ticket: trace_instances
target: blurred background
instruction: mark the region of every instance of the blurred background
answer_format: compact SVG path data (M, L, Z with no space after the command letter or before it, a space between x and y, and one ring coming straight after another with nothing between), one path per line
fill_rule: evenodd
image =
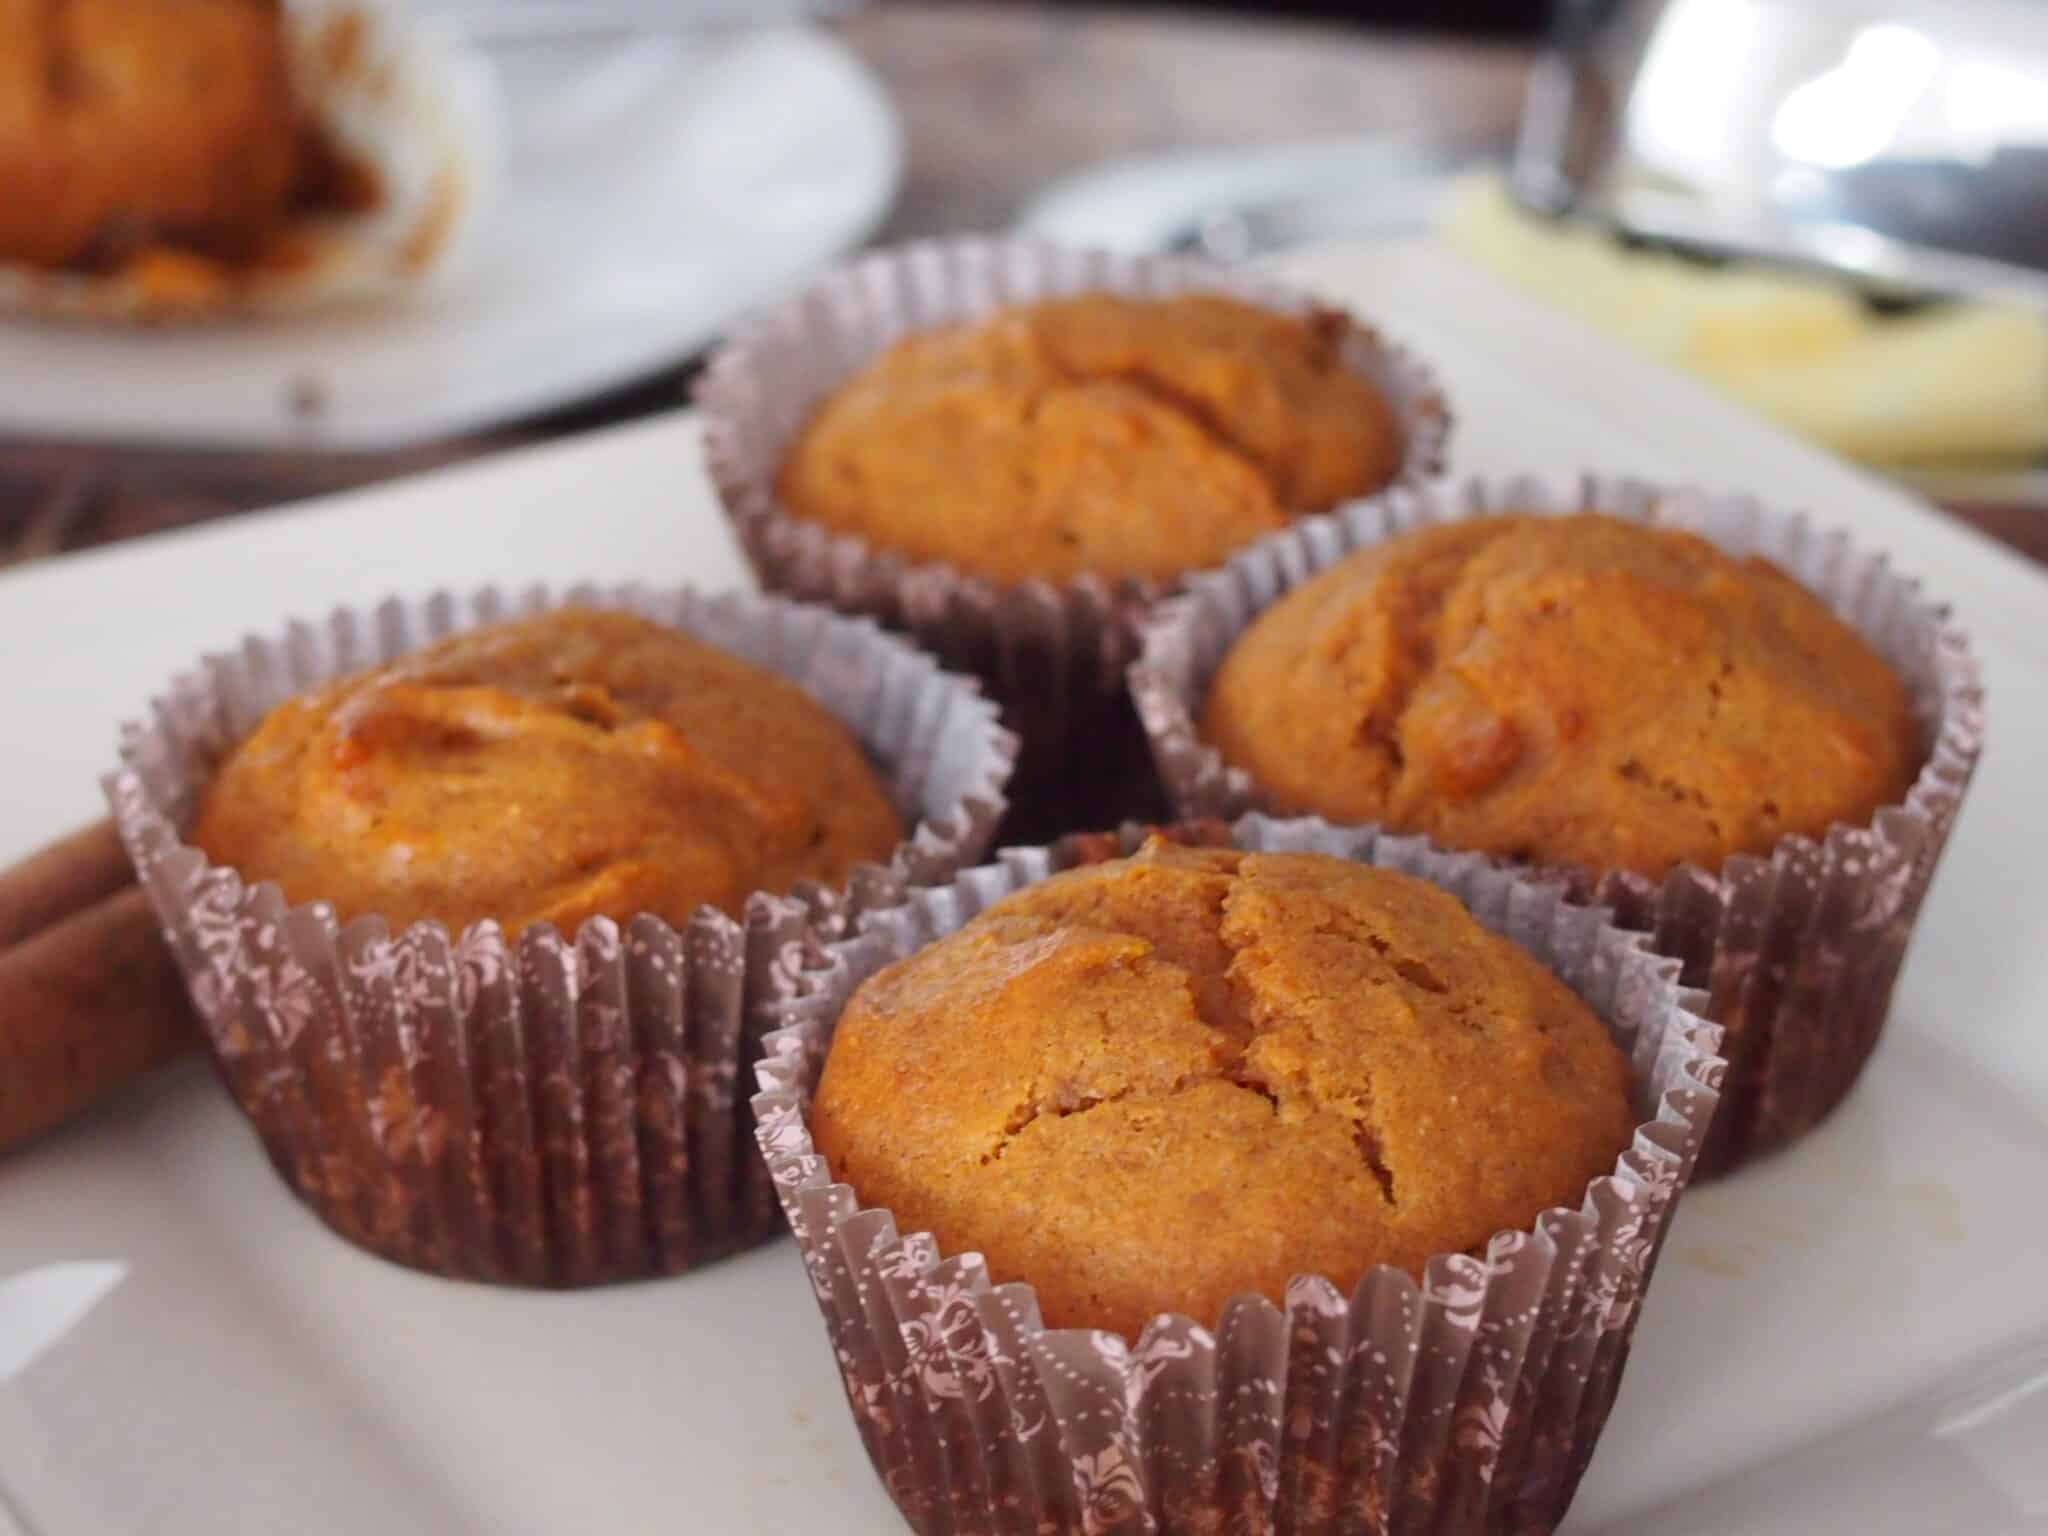
M2017 546L2048 555L2048 343L2041 278L2048 256L2048 9L2029 0L1299 0L1283 4L1071 4L1061 0L412 0L66 0L0 7L1 170L0 371L0 562L9 565L339 489L678 407L705 347L735 318L864 243L1023 227L1065 241L1249 259L1316 239L1420 239L1723 389L1820 444L1898 477ZM326 136L299 158L284 230L224 242L162 190L183 176L200 185L263 128L234 117L217 82L205 109L163 93L176 71L233 61L227 80L260 79L257 56L210 33L206 14L270 16L282 36L300 116ZM98 162L143 164L147 144L154 187L108 190L105 217L68 246L51 246L37 200Z

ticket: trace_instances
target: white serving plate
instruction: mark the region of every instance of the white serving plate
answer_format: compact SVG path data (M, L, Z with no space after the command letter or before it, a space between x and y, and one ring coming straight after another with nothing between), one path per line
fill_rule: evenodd
M1052 183L1030 201L1018 218L1019 230L1055 242L1137 252L1169 250L1215 221L1246 212L1299 208L1305 217L1335 224L1300 238L1386 238L1426 232L1453 162L1446 156L1425 156L1395 137L1354 137L1266 147L1199 151L1172 150L1090 166Z
M2048 576L1899 494L1500 290L1425 245L1326 248L1291 261L1292 274L1384 321L1443 367L1461 416L1452 452L1460 471L1569 473L1582 465L1755 488L1852 526L1957 604L1973 627L1991 688L1991 743L1901 980L1891 1034L1850 1104L1798 1149L1687 1198L1650 1299L1622 1397L1570 1523L1580 1533L1967 1531L1982 1536L2048 1529L2048 990L2048 637ZM892 1532L901 1528L860 1453L795 1252L785 1242L681 1279L580 1295L527 1295L424 1279L353 1252L296 1207L206 1070L194 1065L0 1165L0 1534L39 1536L291 1531L295 1533ZM8 791L0 805L0 861L94 815L117 721L188 657L294 615L438 584L588 577L743 582L743 567L698 471L696 425L681 415L412 482L46 565L0 579L0 655L7 657Z
M495 197L457 272L429 292L308 313L149 328L0 319L0 433L255 448L390 449L485 427L571 402L682 360L748 306L769 300L872 232L893 202L904 164L900 126L882 85L845 44L822 30L784 26L715 39L653 35L620 44L510 50L500 58L505 138Z

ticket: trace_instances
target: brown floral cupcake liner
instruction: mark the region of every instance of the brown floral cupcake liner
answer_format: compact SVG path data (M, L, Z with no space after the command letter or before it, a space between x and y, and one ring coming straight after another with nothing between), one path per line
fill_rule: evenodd
M790 446L821 400L869 360L908 333L977 318L996 308L1093 290L1152 297L1211 291L1291 314L1312 310L1313 300L1258 273L1182 258L1127 255L1009 239L970 238L910 245L874 253L829 274L807 291L756 318L713 357L696 389L710 474L763 587L870 617L911 634L948 665L981 676L1026 741L1020 780L1044 777L1076 742L1091 764L1090 798L1100 799L1105 741L1113 745L1127 713L1122 671L1137 652L1137 622L1170 584L1089 576L1063 583L1035 580L1004 588L941 563L920 564L789 514L777 502L774 481ZM1399 481L1416 481L1440 472L1450 421L1446 398L1428 367L1360 322L1346 341L1345 360L1373 382L1397 413L1405 444ZM1133 725L1127 768L1150 776L1141 737ZM1114 810L1092 825L1114 825Z
M1753 498L1588 476L1576 487L1554 488L1529 480L1469 484L1455 490L1405 490L1356 503L1270 537L1202 576L1151 620L1129 682L1170 798L1181 815L1227 817L1267 806L1256 783L1202 740L1195 723L1214 672L1240 633L1284 593L1356 551L1420 525L1464 516L1583 509L1688 529L1737 554L1763 556L1818 594L1896 670L1907 685L1926 749L1925 763L1905 798L1860 826L1837 824L1822 838L1786 837L1768 857L1737 855L1716 872L1684 864L1659 881L1619 872L1592 884L1570 871L1547 871L1683 962L1685 983L1709 992L1708 1016L1724 1027L1730 1069L1724 1105L1701 1163L1705 1177L1795 1140L1826 1117L1849 1093L1877 1043L1914 924L1982 747L1985 707L1980 670L1961 628L1881 555L1857 549L1844 532L1816 527L1807 516L1772 511Z
M1528 1229L1498 1232L1480 1252L1438 1255L1417 1280L1381 1266L1347 1295L1322 1276L1297 1276L1282 1307L1254 1294L1235 1297L1215 1320L1162 1314L1135 1340L1100 1331L1046 1329L1030 1286L995 1283L978 1254L941 1255L929 1234L900 1233L889 1211L864 1207L816 1152L805 1118L836 1020L855 987L886 964L958 928L991 903L1064 867L1136 848L1141 829L1022 851L864 915L859 936L832 943L803 975L757 1070L756 1131L814 1285L854 1417L877 1474L918 1533L1420 1531L1550 1531L1568 1506L1612 1402L1670 1213L1689 1176L1718 1100L1718 1035L1676 983L1678 966L1559 893L1483 859L1368 830L1249 816L1228 830L1195 828L1189 840L1268 850L1316 851L1406 871L1454 892L1484 924L1530 950L1588 1001L1631 1061L1640 1126L1612 1175L1593 1181L1580 1208L1546 1210Z
M220 1071L289 1187L337 1232L389 1259L446 1276L537 1286L577 1286L682 1270L771 1236L780 1220L739 1085L799 951L814 935L840 932L873 891L944 882L984 852L1000 815L1016 745L976 687L870 623L775 599L678 591L581 589L395 600L256 639L177 678L146 721L123 729L120 768L104 782L121 834L181 965ZM283 699L470 627L573 603L628 609L688 632L798 683L856 734L913 831L885 868L864 867L838 892L812 886L751 896L739 921L704 906L681 931L652 915L588 921L572 936L538 924L511 939L492 921L454 935L427 921L395 933L376 916L341 925L325 902L288 907L275 883L250 884L183 841L203 787L225 753Z

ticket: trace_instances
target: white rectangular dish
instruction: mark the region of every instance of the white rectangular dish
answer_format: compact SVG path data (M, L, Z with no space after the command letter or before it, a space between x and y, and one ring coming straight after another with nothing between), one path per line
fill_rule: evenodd
M1646 1311L1626 1385L1569 1525L1577 1533L1968 1531L1990 1536L2048 1528L2048 914L2048 636L2048 575L1868 478L1487 284L1428 246L1336 247L1295 258L1290 274L1380 320L1442 367L1459 414L1451 451L1457 473L1621 471L1757 491L1851 528L1960 609L1983 657L1990 694L1990 747L1916 937L1886 1042L1848 1106L1805 1144L1686 1199ZM0 1536L293 1532L304 1536L663 1531L892 1533L903 1528L864 1462L795 1251L786 1241L678 1280L571 1295L526 1295L423 1278L356 1253L300 1211L205 1068L195 1064L0 1165ZM744 570L698 469L695 424L681 415L365 494L30 568L0 581L8 752L0 863L95 815L118 721L197 654L293 616L434 586L590 578L741 584Z

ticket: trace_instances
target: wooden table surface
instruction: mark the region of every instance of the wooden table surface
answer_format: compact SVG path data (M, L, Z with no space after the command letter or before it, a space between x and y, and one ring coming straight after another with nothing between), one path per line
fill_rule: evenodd
M906 125L909 165L903 195L881 239L1003 227L1048 182L1104 160L1180 148L1260 145L1346 135L1396 134L1423 148L1479 150L1504 146L1514 126L1528 52L1515 45L1245 17L1020 5L885 3L851 15L838 29L887 82ZM668 408L682 397L692 362L679 358L675 367L641 385L548 417L460 440L389 454L258 454L99 447L0 441L0 567L353 486ZM2048 517L1991 513L1971 520L2048 560Z

